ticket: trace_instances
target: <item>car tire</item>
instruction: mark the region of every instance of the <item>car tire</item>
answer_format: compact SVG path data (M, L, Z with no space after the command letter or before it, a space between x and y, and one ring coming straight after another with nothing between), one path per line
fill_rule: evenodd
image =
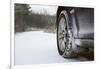
M62 10L58 18L57 23L57 45L59 54L65 58L77 57L75 56L78 55L74 52L73 47L73 40L74 40L72 32L72 27L70 22L69 19L68 15L69 15L66 10Z

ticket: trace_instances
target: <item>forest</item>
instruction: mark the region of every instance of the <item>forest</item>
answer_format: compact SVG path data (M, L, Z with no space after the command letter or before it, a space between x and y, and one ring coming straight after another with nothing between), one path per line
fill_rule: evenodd
M33 30L35 31L36 30L42 30L48 32L55 32L55 30L56 26L55 28L56 20L56 14L54 15L50 15L47 13L43 14L39 13L36 13L32 12L31 8L29 4L16 4L14 5L14 9L15 13L14 11L15 20L14 18L15 23L14 21L15 25L14 23L15 27L14 26L15 30L14 28L16 34L16 32L34 31ZM43 11L46 12L46 10Z

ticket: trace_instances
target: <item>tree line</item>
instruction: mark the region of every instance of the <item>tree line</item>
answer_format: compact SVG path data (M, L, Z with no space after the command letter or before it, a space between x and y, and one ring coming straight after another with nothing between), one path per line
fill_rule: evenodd
M47 14L43 14L35 13L30 10L32 8L27 4L16 4L14 5L15 9L14 8L15 12L14 15L15 13L15 25L14 23L15 27L15 32L22 32L26 31L27 28L36 28L40 29L53 30L51 31L55 30L55 25L56 19L55 15L52 15L52 16L46 13Z

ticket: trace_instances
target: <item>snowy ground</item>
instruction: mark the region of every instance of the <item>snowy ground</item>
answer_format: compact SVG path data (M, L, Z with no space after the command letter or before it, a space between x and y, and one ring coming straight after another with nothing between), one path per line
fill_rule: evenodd
M20 33L15 35L15 64L18 65L22 64L24 65L37 64L41 64L56 63L61 63L72 62L77 61L84 60L84 58L70 59L65 59L58 54L56 42L56 34L50 33L46 33L42 31L30 31L32 32L28 32Z

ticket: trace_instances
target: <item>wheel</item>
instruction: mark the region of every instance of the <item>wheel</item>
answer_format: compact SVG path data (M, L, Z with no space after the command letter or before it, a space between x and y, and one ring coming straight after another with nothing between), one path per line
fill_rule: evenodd
M58 21L57 28L57 43L58 51L60 55L66 58L74 57L77 55L74 53L73 46L73 40L72 27L70 23L69 22L68 14L67 11L63 10L63 12L62 10L58 18L58 19L57 23Z

